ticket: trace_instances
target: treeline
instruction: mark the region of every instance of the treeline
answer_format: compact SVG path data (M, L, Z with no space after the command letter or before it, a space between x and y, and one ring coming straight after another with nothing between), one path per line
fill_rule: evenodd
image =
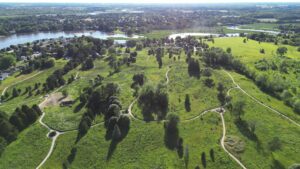
M76 142L78 142L88 131L91 127L94 120L97 115L104 115L104 125L106 129L106 134L105 138L108 140L112 140L112 144L116 144L124 138L125 138L130 128L130 118L125 113L122 109L122 104L117 96L119 92L119 88L117 84L111 83L100 86L94 90L90 88L85 89L81 97L83 97L86 99L79 99L85 106L87 110L83 115L78 128L79 130Z
M300 46L300 33L293 34L289 34L281 33L277 35L272 35L265 33L251 33L246 36L246 37L250 39L255 40L259 42L273 42L275 45L282 44L294 46Z
M205 51L204 51L202 56L205 63L212 67L223 67L227 69L232 69L245 76L253 80L258 87L263 91L275 97L284 101L289 106L293 108L295 112L300 113L300 99L297 97L292 95L289 89L295 92L298 90L292 89L295 87L290 86L291 84L286 81L283 77L276 75L272 75L264 73L259 73L256 71L247 67L237 59L234 58L231 54L224 51L220 48L216 48L212 47Z
M22 108L17 108L11 117L8 117L6 113L4 112L0 112L0 139L4 138L7 143L8 144L17 139L18 133L25 129L35 122L42 113L40 109L37 105L33 105L31 108L26 105L24 105L20 107Z
M112 32L118 29L129 35L136 33L145 33L153 30L157 30L161 29L165 30L190 28L196 25L206 27L211 27L219 25L217 24L228 25L236 25L253 23L255 19L248 16L242 16L238 18L227 17L225 18L221 17L224 13L211 10L194 10L190 13L174 10L176 11L161 9L157 9L154 11L147 9L143 9L148 11L144 13L103 13L100 15L89 15L87 20L87 15L41 15L25 16L9 18L0 18L0 35L7 35L15 33L30 33L42 31L44 32L51 31L70 31L93 30L97 30L107 32Z
M22 74L28 74L34 71L35 70L41 70L50 68L55 66L55 62L54 59L43 58L39 58L37 59L29 60L28 65L22 70Z

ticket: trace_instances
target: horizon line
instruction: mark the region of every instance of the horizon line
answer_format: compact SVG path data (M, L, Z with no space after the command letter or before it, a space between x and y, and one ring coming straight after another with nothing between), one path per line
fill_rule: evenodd
M171 5L178 4L217 4L275 4L287 4L289 3L300 4L300 0L299 2L291 1L280 2L278 1L262 1L258 2L248 1L244 1L240 2L236 1L228 2L224 1L216 2L159 2L161 3L155 2L125 2L127 3L123 2L18 2L0 1L0 4L167 4Z

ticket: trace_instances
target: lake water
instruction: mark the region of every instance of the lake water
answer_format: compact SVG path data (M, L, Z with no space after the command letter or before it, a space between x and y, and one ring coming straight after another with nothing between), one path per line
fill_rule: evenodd
M27 34L18 35L16 34L8 36L2 37L0 37L0 49L8 47L11 45L15 45L22 44L29 42L32 42L37 40L48 39L53 39L62 37L66 38L70 38L75 36L79 37L83 35L86 36L90 36L96 38L104 39L113 38L129 38L128 36L124 34L110 34L99 31L85 31L81 32L43 32ZM124 43L127 41L125 40L115 40L115 42L120 43ZM133 35L131 38L137 38L142 37L137 35Z
M281 32L270 30L266 30L252 29L246 29L240 28L237 26L229 26L231 27L227 27L227 29L235 30L246 31L255 32L259 32L273 34L278 34Z
M178 33L174 34L171 34L169 37L169 39L173 39L171 38L175 39L177 37L186 38L184 37L191 36L212 36L217 37L221 36L221 34L211 33ZM229 33L231 34L226 34L226 36L230 37L234 37L239 36L239 33Z

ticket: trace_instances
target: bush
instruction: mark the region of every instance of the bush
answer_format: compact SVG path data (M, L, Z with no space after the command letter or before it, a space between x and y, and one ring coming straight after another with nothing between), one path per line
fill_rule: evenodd
M282 146L281 140L277 137L274 137L268 144L270 150L273 151L280 150Z
M300 100L296 100L294 104L294 110L296 113L300 113Z

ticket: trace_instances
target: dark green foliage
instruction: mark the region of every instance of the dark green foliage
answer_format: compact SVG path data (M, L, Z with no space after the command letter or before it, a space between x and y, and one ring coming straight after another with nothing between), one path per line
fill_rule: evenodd
M169 102L168 95L166 89L166 87L162 84L158 84L157 86L153 86L148 84L143 87L139 98L138 99L138 105L142 108L142 112L145 120L153 120L153 113L157 115L158 117L158 119L164 119L167 113L168 109L168 100Z
M226 95L224 89L224 85L222 83L218 83L218 88L217 86L218 94L218 100L220 101L221 105L224 105L226 100Z
M143 86L145 82L145 77L143 73L137 73L139 74L135 74L132 79L133 80L133 84L131 86L132 88L136 86L136 85Z
M108 103L107 102L110 97L113 96L117 95L119 92L119 86L116 84L112 83L108 83L99 87L94 91L91 94L88 100L87 106L94 114L98 114L105 113L106 109Z
M204 84L208 87L211 88L215 85L213 79L209 78L207 78L204 80Z
M178 146L179 140L179 133L178 126L177 126L179 122L179 117L177 115L173 114L169 114L167 117L167 120L164 125L165 129L165 134L164 138L166 147L172 150L176 148Z
M50 68L55 66L55 62L54 59L43 58L39 58L39 59L30 60L27 67L22 71L22 73L27 74L31 73L34 70L40 69L41 70Z
M126 46L130 48L132 48L136 46L137 42L136 40L130 40L126 41Z
M205 68L202 72L203 76L210 77L212 74L212 72L211 68Z
M299 114L300 114L300 100L299 99L295 101L293 107L294 107L294 111Z
M210 149L210 157L213 162L215 162L214 150L212 149Z
M201 157L202 164L205 169L207 165L206 162L206 156L205 152L202 152Z
M82 70L88 70L93 68L94 66L93 59L92 58L88 58L87 60L86 58L86 61L82 63Z
M7 142L9 143L15 140L16 140L18 133L17 129L8 121L7 116L5 112L0 112L0 137L4 138L6 141Z
M282 148L282 144L280 139L278 137L274 137L268 144L270 151L274 151L279 150Z
M114 127L112 134L112 139L115 141L119 140L121 137L121 132L119 127L118 124L115 124Z
M300 164L294 164L290 166L289 165L288 169L300 169Z
M76 141L77 142L85 135L86 135L91 126L92 122L92 120L90 116L89 117L89 112L88 112L84 114L80 122L78 129L78 135Z
M10 117L9 122L13 125L20 131L24 130L26 128L30 125L34 123L42 113L42 112L40 109L37 105L33 105L32 108L30 108L26 105L24 105L20 108L16 108L16 109L12 116Z
M45 88L46 92L48 90L52 90L65 84L65 80L63 78L63 72L60 70L58 70L56 71L46 79L46 84Z
M231 48L229 46L226 50L227 53L231 53Z
M7 145L7 141L2 137L0 135L0 158L5 149Z
M232 111L231 109L232 114L236 117L237 120L241 120L241 116L244 115L245 111L244 112L245 102L243 100L239 100L235 102L232 104Z
M5 70L9 68L10 67L15 64L16 60L16 58L14 56L10 55L0 55L0 70Z
M68 157L69 158L67 158L69 163L72 163L75 158L77 152L77 148L73 147L71 150L71 152Z
M183 139L181 138L179 138L177 145L177 153L180 159L182 158L184 153L184 150L183 147L184 149L183 144Z
M271 169L287 169L285 167L279 160L273 159L271 167Z
M279 47L276 52L278 55L282 56L287 53L288 49L285 47Z
M164 55L164 48L157 48L156 51L156 59L158 63L160 69L162 66L162 58Z
M190 60L189 58L188 66L188 70L189 76L193 76L199 78L200 78L200 68L198 60L196 60L192 58Z
M190 99L189 95L187 94L186 93L185 102L185 108L187 112L190 112L191 111L191 107L189 106L191 106Z
M18 97L19 95L19 91L15 88L13 88L12 95L14 97Z

